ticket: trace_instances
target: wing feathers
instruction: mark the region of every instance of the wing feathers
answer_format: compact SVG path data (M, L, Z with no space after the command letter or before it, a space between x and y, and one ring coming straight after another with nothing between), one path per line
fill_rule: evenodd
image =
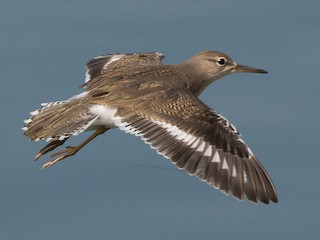
M155 103L152 98L150 101L145 101L150 105L143 108L136 106L131 110L127 108L119 110L116 114L119 128L131 134L138 135L160 154L171 160L179 169L183 169L191 175L194 175L203 181L225 193L231 195L240 200L246 196L250 201L257 202L262 202L268 204L270 201L277 202L277 195L270 179L266 172L251 151L240 137L240 135L233 125L220 115L211 110L198 110L202 113L205 112L210 115L206 117L196 113L193 117L184 115L193 113L183 111L180 115L165 115L166 109L163 105L161 111L153 112L152 119L147 117L150 113L143 112L143 109L151 110ZM202 108L207 107L198 103L197 107ZM173 104L176 108L177 101ZM123 128L123 123L127 126ZM171 107L167 102L167 106ZM156 106L158 110L160 106Z
M114 74L118 72L124 72L130 69L137 67L151 65L159 65L164 57L161 53L155 52L156 53L150 52L152 53L140 53L122 54L116 53L118 54L107 54L98 56L94 58L87 62L86 67L86 74L85 83L79 87L85 87L92 84L94 82L99 81L99 76L109 74Z

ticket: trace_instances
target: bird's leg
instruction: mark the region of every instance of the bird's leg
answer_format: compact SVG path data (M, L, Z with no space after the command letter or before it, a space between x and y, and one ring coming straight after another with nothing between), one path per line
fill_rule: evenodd
M39 159L40 157L49 152L53 150L64 143L67 139L63 139L65 140L54 140L50 142L44 147L39 151L35 157L35 160Z
M80 144L76 146L67 146L66 149L63 150L59 152L55 153L50 156L50 158L60 155L60 156L47 163L43 165L41 169L51 166L60 161L75 154L83 147L92 140L99 135L103 134L104 132L108 130L108 128L104 128L104 127L98 129L84 141Z

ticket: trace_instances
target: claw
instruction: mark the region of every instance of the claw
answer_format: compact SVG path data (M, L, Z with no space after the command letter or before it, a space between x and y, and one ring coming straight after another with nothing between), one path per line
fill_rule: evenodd
M41 167L41 171L42 170L46 168L55 164L57 162L55 161L51 161L46 163Z
M58 162L68 157L72 156L76 153L82 148L78 146L67 146L66 149L60 151L51 155L50 154L50 158L52 158L56 156L60 156L53 160L46 163L42 166L41 170L48 167L52 166Z
M53 150L64 143L67 139L63 139L65 140L54 140L49 143L39 151L37 155L35 156L35 160L39 159L40 157Z
M61 155L65 153L67 153L71 150L69 148L71 147L69 146L67 147L66 148L66 149L60 151L49 156L51 157L48 158L52 158L56 156Z
M50 154L50 158L56 157L58 157L46 163L42 166L41 170L48 167L52 166L58 162L77 153L78 151L94 138L108 130L107 128L99 128L88 138L83 142L77 146L67 146L65 149L51 155ZM39 151L40 152L36 155L36 159L37 159L48 152L63 144L67 139L62 139L64 140L54 140L52 141Z

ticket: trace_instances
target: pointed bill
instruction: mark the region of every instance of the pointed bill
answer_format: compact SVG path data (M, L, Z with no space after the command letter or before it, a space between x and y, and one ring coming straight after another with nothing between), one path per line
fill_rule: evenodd
M266 71L265 70L252 67L243 65L237 64L234 69L234 72L242 72L257 73L264 73L264 74L268 72Z

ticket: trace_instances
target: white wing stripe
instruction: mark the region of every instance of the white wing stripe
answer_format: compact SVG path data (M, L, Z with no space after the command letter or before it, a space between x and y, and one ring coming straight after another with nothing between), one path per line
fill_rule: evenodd
M178 140L180 140L189 145L192 143L191 147L194 148L197 146L200 140L201 139L194 136L191 134L189 134L175 126L169 123L158 121L151 121L153 122L165 129L170 135L174 137ZM204 142L199 146L200 150L196 150L199 151L203 151L206 142Z
M237 175L237 173L235 165L233 165L232 172L232 177L236 177Z
M212 146L209 146L204 153L204 156L206 156L210 157L212 154Z
M203 142L201 144L197 149L197 151L202 152L203 152L204 148L205 148L206 144L207 143Z
M222 170L223 169L228 169L229 168L225 157L223 160Z
M188 133L169 123L158 121L151 121L160 127L166 131L166 132L177 140L182 141L190 147L203 154L203 156L210 157L212 163L222 163L222 169L229 169L229 167L226 158L221 159L218 149L215 152L215 148L207 142L204 141L200 138ZM149 137L144 137L144 134L148 132L141 131L130 125L130 123L122 121L122 118L114 115L111 118L116 126L117 126L122 130L133 135L140 136L145 143L153 145L151 144L153 143L149 141ZM232 176L235 177L237 176L236 168L233 165L232 172ZM166 156L162 153L157 150L157 148L150 146L153 148L155 148L160 155Z
M211 161L212 162L219 163L220 161L220 157L218 151L216 151Z
M104 65L103 70L106 70L107 66L111 64L111 63L116 61L122 58L124 55L113 55L108 62Z

